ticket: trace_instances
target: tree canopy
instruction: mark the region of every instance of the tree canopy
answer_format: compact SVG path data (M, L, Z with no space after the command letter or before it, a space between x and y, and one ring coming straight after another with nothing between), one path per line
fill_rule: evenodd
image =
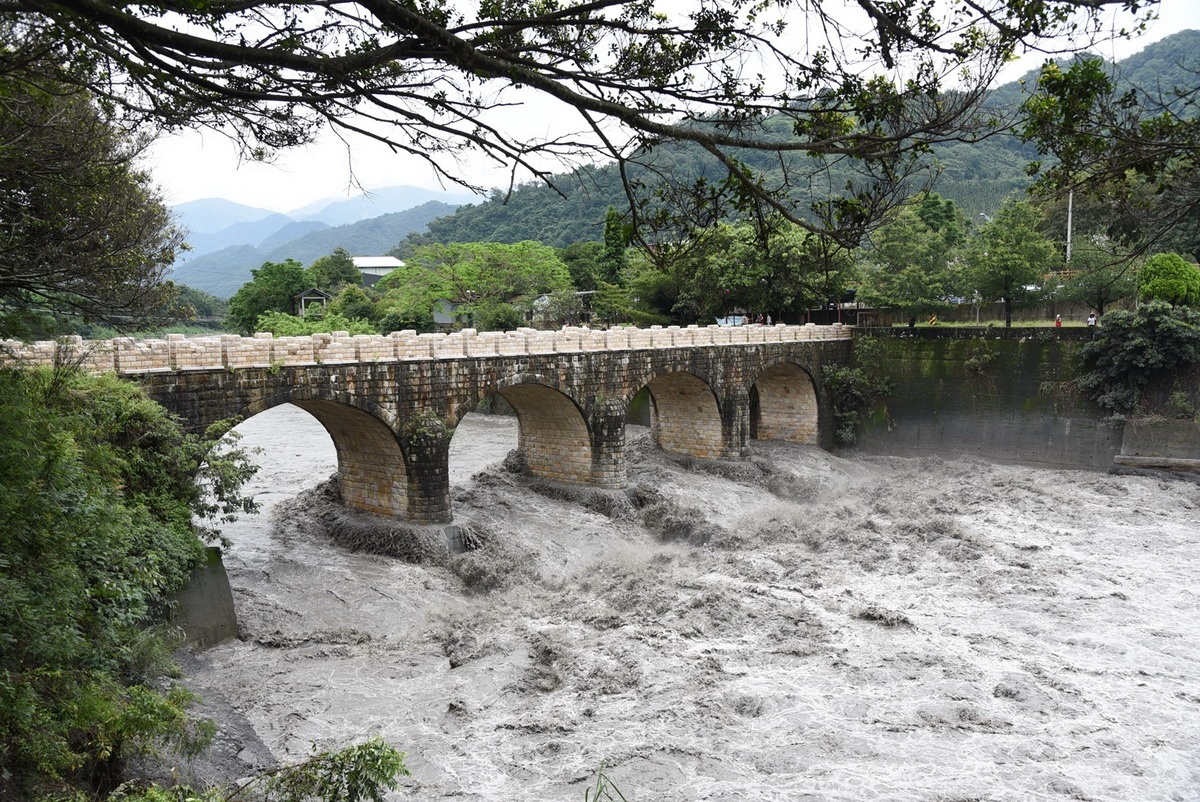
M452 302L458 305L458 313L473 318L473 325L484 330L515 328L523 323L523 312L528 310L537 295L572 288L570 272L553 248L534 242L520 242L515 244L475 243L419 246L407 255L405 267L392 271L373 288L384 294L378 305L383 312L381 327L426 330L432 327L432 308L436 302Z
M344 248L336 247L332 254L318 258L309 267L307 271L307 279L310 286L330 290L338 290L347 285L362 285L362 273L355 264L351 255Z
M900 210L872 236L872 247L863 266L861 298L869 303L897 307L912 316L941 311L950 305L949 298L956 288L952 262L957 247L962 245L965 239L963 215L952 201L929 194L918 199L911 205Z
M1135 296L1137 291L1137 261L1131 258L1126 250L1097 234L1090 237L1076 237L1073 241L1073 255L1068 267L1067 276L1061 287L1054 287L1056 298L1086 305L1102 316L1109 305L1119 300Z
M1080 389L1101 407L1123 414L1139 411L1144 405L1152 409L1159 407L1172 395L1179 394L1182 408L1193 416L1200 401L1197 391L1197 370L1200 366L1200 312L1186 306L1174 306L1162 300L1152 300L1131 311L1119 310L1108 314L1093 340L1085 344L1079 353L1084 371L1079 380Z
M164 275L183 241L150 177L135 165L144 143L118 127L85 91L51 80L34 85L0 71L0 334L22 336L58 333L54 316L70 316L115 324L140 324L171 316L174 289Z
M289 259L279 263L268 262L252 272L252 279L241 287L230 300L226 318L228 325L243 333L253 332L261 315L271 312L292 313L296 296L309 288L309 277L303 265L294 260Z
M995 0L950 4L853 1L842 6L817 2L798 7L785 0L710 0L682 5L652 0L547 3L528 1L464 5L445 0L326 0L249 0L237 3L154 0L127 5L95 0L6 0L0 8L12 34L0 58L0 72L45 54L55 79L82 85L136 118L148 118L168 128L207 125L228 131L254 158L309 141L324 127L363 134L428 161L443 177L471 186L455 158L470 150L525 175L549 179L548 160L577 165L598 159L649 163L655 181L624 182L643 224L664 211L694 214L701 225L716 207L766 204L795 224L830 233L849 244L898 199L929 144L978 134L977 104L1004 61L1024 48L1076 48L1100 31L1099 14L1108 6L1144 11L1155 4L1122 0ZM575 126L526 134L499 117L509 106L536 96L574 114ZM651 157L669 142L697 142L718 167L717 177L654 169ZM766 184L738 158L745 149L788 157L783 181ZM835 163L845 167L844 180L826 181L826 199L808 205L791 199L790 189L808 185ZM681 205L675 192L685 192L696 202Z
M1200 306L1200 267L1187 261L1177 254L1160 253L1148 258L1139 273L1138 286L1141 297L1145 300L1160 300L1177 305Z
M1024 303L1034 290L1039 290L1045 274L1056 266L1053 244L1039 233L1040 214L1030 203L1013 201L1005 204L979 231L969 244L970 282L985 300L999 299L1003 301L1006 327L1011 325L1013 307Z
M1177 243L1182 236L1193 250L1200 244L1200 125L1200 60L1193 51L1181 53L1156 71L1140 72L1131 82L1114 67L1095 57L1080 58L1069 64L1047 63L1040 72L1035 93L1023 103L1023 137L1036 144L1046 160L1033 166L1041 172L1041 188L1045 191L1071 192L1096 199L1109 222L1105 234L1148 250L1169 235Z

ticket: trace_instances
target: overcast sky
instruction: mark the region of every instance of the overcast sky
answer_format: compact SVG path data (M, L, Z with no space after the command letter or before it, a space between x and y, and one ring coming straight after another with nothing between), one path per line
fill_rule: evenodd
M352 181L354 177L366 189L405 185L439 189L438 181L431 168L415 157L399 156L371 140L355 141L350 153L343 142L329 137L312 146L286 152L273 165L240 161L235 147L225 136L209 132L190 132L163 138L151 148L148 163L169 204L214 197L281 212L293 211L320 199L352 197L361 191ZM1153 23L1145 36L1132 42L1116 41L1091 50L1112 59L1123 58L1168 35L1185 29L1200 29L1200 2L1196 0L1162 0L1159 10L1160 19ZM507 171L478 164L466 166L473 180L483 186L506 186ZM1010 67L1003 80L1013 80L1042 61L1037 55ZM521 125L536 124L538 115L521 111Z

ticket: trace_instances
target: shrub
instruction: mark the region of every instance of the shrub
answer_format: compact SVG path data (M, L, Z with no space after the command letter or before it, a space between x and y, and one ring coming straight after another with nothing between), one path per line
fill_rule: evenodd
M1172 253L1163 253L1149 257L1141 269L1138 278L1139 292L1142 299L1148 301L1158 300L1177 305L1200 306L1200 268L1186 261L1182 256Z
M883 374L881 344L877 341L865 338L855 342L854 364L849 367L829 365L823 367L824 383L831 396L835 426L834 440L841 445L856 444L863 413L893 389L891 379Z
M1136 411L1152 392L1170 392L1178 376L1200 365L1200 312L1184 306L1174 306L1162 301L1151 301L1133 312L1115 311L1105 316L1104 325L1080 351L1083 370L1079 382L1080 389L1099 406L1123 414Z

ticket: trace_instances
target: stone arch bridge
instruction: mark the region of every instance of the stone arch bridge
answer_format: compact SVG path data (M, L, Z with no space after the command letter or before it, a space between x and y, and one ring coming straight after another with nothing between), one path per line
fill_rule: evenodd
M640 329L486 332L464 331L452 334L395 333L385 336L320 335L276 338L269 334L151 340L67 341L86 370L115 372L142 385L151 396L196 431L230 417L246 418L283 403L292 403L316 417L335 442L342 495L348 506L421 524L450 522L449 445L457 421L494 393L504 397L519 419L518 451L532 475L615 490L626 485L625 432L630 405L640 392L648 391L652 437L666 451L703 458L737 458L747 455L749 439L779 439L828 447L832 442L832 412L822 378L822 365L848 363L852 346L848 326L808 326L676 327ZM32 363L53 361L60 343L8 344L6 359Z

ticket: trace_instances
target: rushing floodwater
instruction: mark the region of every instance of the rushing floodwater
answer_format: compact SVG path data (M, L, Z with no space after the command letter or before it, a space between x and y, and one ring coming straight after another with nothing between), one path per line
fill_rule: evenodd
M198 690L221 708L231 730L247 722L276 760L293 760L378 733L407 754L412 774L395 796L406 799L579 800L601 765L629 800L1200 800L1200 642L1195 579L1200 573L1200 486L1181 482L1000 466L978 461L843 459L813 448L756 443L751 461L715 467L667 458L641 438L631 444L630 480L642 488L642 512L602 494L568 501L499 467L517 439L514 419L470 415L455 433L450 459L455 521L474 530L484 547L449 563L418 565L346 551L329 543L294 496L335 471L334 448L317 422L293 407L280 407L239 426L247 444L263 449L256 489L265 512L227 528L233 546L225 556L244 639L212 649L188 666ZM229 764L262 762L252 745L234 734L222 742Z

